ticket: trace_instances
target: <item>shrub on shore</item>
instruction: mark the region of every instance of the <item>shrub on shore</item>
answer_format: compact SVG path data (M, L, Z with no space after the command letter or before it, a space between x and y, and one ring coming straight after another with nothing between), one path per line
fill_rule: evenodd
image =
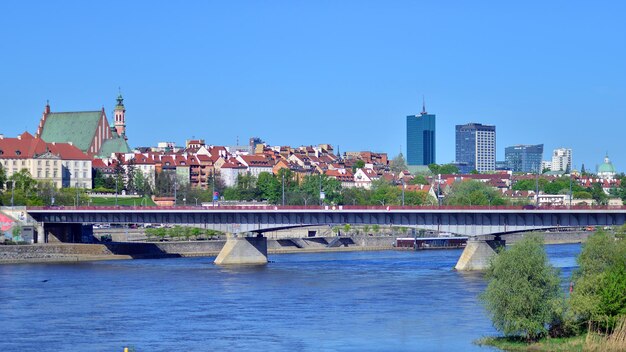
M560 288L560 280L557 270L550 265L543 244L543 239L538 236L528 236L511 248L503 251L493 260L487 272L489 283L481 298L492 320L494 327L500 331L507 337L520 337L528 341L535 341L546 335L551 325L559 321L563 310L563 298Z

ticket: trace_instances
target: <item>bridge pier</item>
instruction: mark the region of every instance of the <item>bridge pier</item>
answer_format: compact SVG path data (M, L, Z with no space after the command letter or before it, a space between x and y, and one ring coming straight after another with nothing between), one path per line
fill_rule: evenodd
M465 248L455 267L456 270L465 271L481 271L487 269L491 260L497 253L498 248L505 246L505 241L500 239L498 236L493 240L486 240L471 238L473 239L468 240Z
M267 264L267 238L259 234L257 237L235 237L229 234L225 244L215 260L214 263L220 265L263 265Z

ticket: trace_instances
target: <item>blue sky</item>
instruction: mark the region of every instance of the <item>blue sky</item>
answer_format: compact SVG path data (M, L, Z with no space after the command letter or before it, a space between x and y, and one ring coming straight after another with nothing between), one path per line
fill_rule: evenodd
M129 141L132 146L151 145L164 140L182 143L193 136L209 143L230 145L257 135L273 145L303 145L325 143L339 145L341 150L375 150L396 154L405 148L405 116L421 111L421 96L425 96L428 111L437 115L437 162L454 161L454 124L477 122L497 125L497 159L502 159L507 145L545 143L544 160L556 146L573 147L575 167L595 168L607 151L618 170L626 170L626 156L623 145L626 110L626 10L625 2L530 1L518 2L474 1L182 1L116 1L96 2L74 1L8 1L0 3L0 103L0 133L11 137L25 130L34 132L47 98L53 111L97 110L104 106L110 119L119 86L125 98Z

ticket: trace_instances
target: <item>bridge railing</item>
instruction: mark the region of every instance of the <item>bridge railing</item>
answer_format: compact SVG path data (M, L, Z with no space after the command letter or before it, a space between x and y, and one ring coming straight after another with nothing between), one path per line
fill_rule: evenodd
M116 206L32 206L25 208L28 210L74 210L87 211L92 210L96 211L109 210L152 211L156 210L161 211L173 210L180 211L199 211L248 210L280 211L299 210L322 210L335 211L347 210L351 211L364 210L381 210L385 211L402 210L537 210L541 211L562 210L625 210L626 206L543 206L539 207L517 206L433 206L429 205L423 206L402 206L396 205L380 206L347 205L325 206L301 206L257 205L253 206L249 205L189 206L125 206L120 205Z

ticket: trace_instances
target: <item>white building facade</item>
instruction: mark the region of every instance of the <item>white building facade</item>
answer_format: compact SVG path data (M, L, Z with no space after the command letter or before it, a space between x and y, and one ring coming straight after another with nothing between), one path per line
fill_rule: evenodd
M572 169L572 149L566 148L558 148L553 150L551 167L551 171L564 171Z

